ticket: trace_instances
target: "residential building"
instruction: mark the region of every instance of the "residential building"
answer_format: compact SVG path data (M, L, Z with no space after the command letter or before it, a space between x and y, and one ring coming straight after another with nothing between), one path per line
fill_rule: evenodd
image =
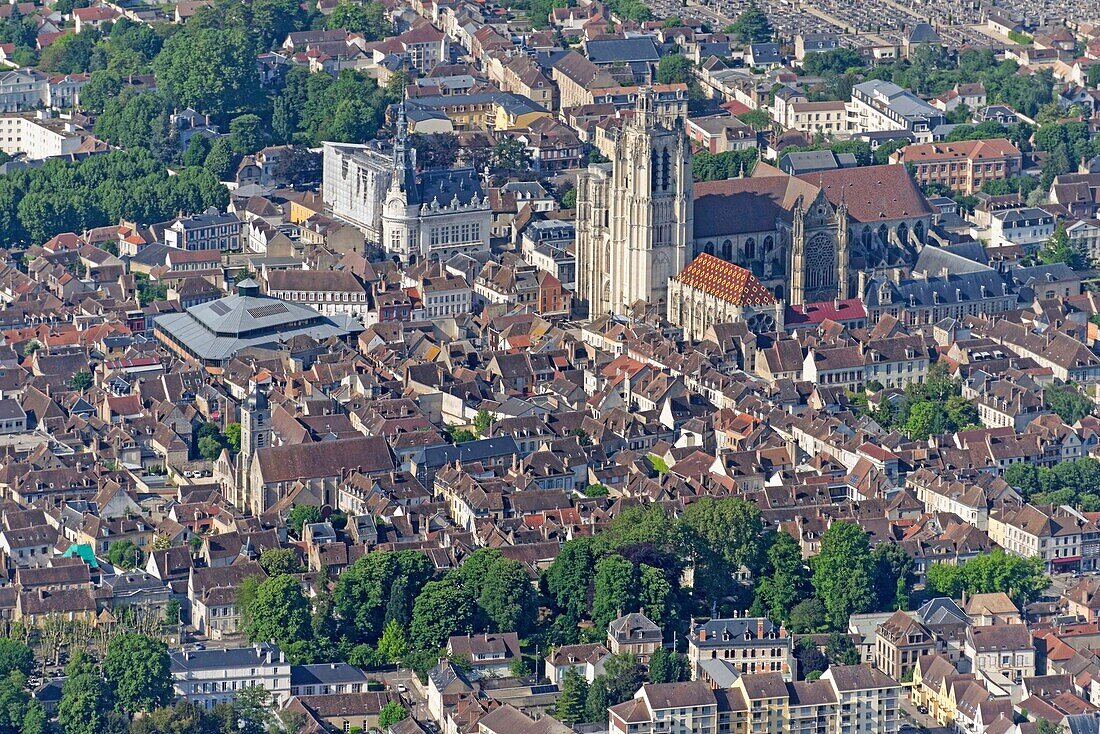
M875 667L887 675L898 680L910 678L919 658L933 654L937 648L937 641L932 632L909 613L902 611L897 611L885 622L879 626L876 632Z
M1016 146L1006 139L963 141L948 143L929 143L906 146L891 155L891 163L899 163L911 166L915 177L922 185L941 184L966 195L977 193L986 182L1010 179L1020 174L1022 170L1022 154Z
M847 128L852 134L886 131L906 131L913 134L918 142L931 142L932 130L945 123L944 113L925 102L910 91L890 82L879 80L872 80L854 85L847 109Z
M188 250L207 250L236 251L241 249L242 241L242 221L232 214L218 212L212 209L200 214L177 218L164 232L165 242L168 246Z
M662 731L671 734L718 734L718 706L714 695L705 684L698 682L684 683L646 684L638 691L633 699L609 708L609 734L655 734Z
M275 270L268 273L267 294L283 301L306 306L325 316L344 315L362 319L371 308L368 291L360 280L348 271L290 270Z
M973 672L997 684L1005 683L1019 685L1027 678L1034 676L1036 671L1036 651L1030 631L1026 624L1003 624L988 626L972 626L967 628L964 646L964 654Z
M613 655L628 654L636 655L642 662L646 662L655 650L664 645L664 635L662 629L640 612L626 614L612 621L609 626L607 638L610 651Z
M268 644L258 644L252 647L230 648L195 648L186 646L181 650L172 650L169 656L174 694L207 710L220 703L231 703L242 689L262 685L277 703L282 704L289 698L291 685L291 666L279 648Z
M1055 231L1055 219L1053 215L1037 207L1025 207L994 212L991 217L989 239L991 247L1022 247L1024 251L1033 254L1046 244Z
M0 116L0 151L13 156L23 154L29 161L74 154L79 150L84 142L84 138L70 122L50 117L45 110L37 113L12 114Z
M692 624L688 637L687 657L691 666L693 679L700 678L700 666L703 661L720 659L741 674L764 673L779 673L787 682L793 678L793 640L785 628L764 617L736 617L732 618L718 618Z

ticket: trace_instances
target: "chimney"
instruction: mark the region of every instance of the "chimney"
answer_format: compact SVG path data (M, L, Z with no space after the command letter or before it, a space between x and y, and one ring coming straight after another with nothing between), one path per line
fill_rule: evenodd
M764 637L764 620L762 616L757 619L757 638L759 639Z

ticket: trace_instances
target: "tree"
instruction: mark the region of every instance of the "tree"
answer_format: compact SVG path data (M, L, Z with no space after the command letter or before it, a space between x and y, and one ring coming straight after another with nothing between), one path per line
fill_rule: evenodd
M362 4L353 4L349 2L340 2L328 18L327 24L330 29L343 29L356 33L362 33L368 42L380 40L392 33L392 25L386 20L384 7L379 2L369 2Z
M494 144L490 152L489 161L490 167L495 173L506 174L514 174L531 169L531 157L529 152L522 142L515 138L505 137Z
M561 195L561 204L564 209L576 209L577 192L576 188L570 188Z
M678 83L689 84L694 81L693 64L685 55L668 55L662 57L658 63L657 70L657 84L674 84Z
M589 687L587 681L575 669L569 668L563 678L559 695L556 701L554 713L555 717L569 725L587 720L585 713L585 707Z
M480 549L468 556L458 571L458 578L477 604L479 621L478 626L498 631L517 631L522 635L531 629L537 610L537 601L527 573L519 562L504 557L499 551L491 549Z
M22 642L9 638L0 638L0 676L7 678L13 672L18 671L25 676L30 674L34 668L34 655L30 648Z
M592 620L597 629L606 629L611 622L620 615L634 608L637 601L637 570L632 563L619 554L610 554L600 559L595 565L594 592L592 604Z
M845 666L856 665L860 663L860 657L859 652L849 636L835 631L829 637L826 644L826 655L831 665L840 665Z
M772 123L771 117L767 111L763 109L756 109L736 115L739 119L758 131L763 131L769 129Z
M250 577L240 586L238 603L241 609L242 629L251 642L273 641L286 651L292 644L307 641L312 637L310 605L304 594L297 578L291 575L280 575L260 581L258 577Z
M265 133L263 123L258 115L252 114L245 114L234 118L229 124L230 136L230 143L235 153L245 155L258 151L264 144Z
M252 38L244 28L204 28L188 22L183 29L169 37L153 63L158 85L175 104L220 116L232 112L249 108L259 96L259 81Z
M492 424L492 416L486 409L480 409L477 413L474 419L473 424L478 434L483 437L487 436Z
M88 389L93 383L93 379L91 373L87 370L80 370L74 374L71 380L71 386L76 390L82 392Z
M611 699L606 673L595 677L589 686L585 702L585 720L590 722L599 721L608 716L607 709L616 702Z
M263 551L258 560L259 564L269 576L274 576L286 574L297 574L304 570L296 552L290 548L270 548Z
M211 436L205 436L198 439L198 447L199 455L204 459L212 461L217 459L224 447L220 441L216 438Z
M653 683L671 683L685 681L690 677L690 671L686 657L677 652L671 651L662 646L653 652L649 661L649 681Z
M378 643L378 653L389 662L399 662L406 654L408 650L408 645L403 625L397 619L391 619L387 624Z
M563 611L573 619L579 621L584 618L589 607L588 590L594 571L596 558L593 552L593 539L584 537L567 541L544 576L548 592L555 602L558 609Z
M158 706L165 706L172 698L172 682L167 646L161 641L142 634L124 633L112 639L103 662L103 676L113 692L116 707L128 713L148 711Z
M347 633L353 641L375 643L383 633L384 626L394 618L402 625L408 625L414 600L433 573L433 566L424 554L414 551L375 551L360 558L340 575L333 590L334 615L348 627Z
M616 655L611 655L605 660L604 668L610 706L631 699L645 681L645 669L636 655L629 653L624 653Z
M806 634L820 631L827 623L826 608L822 601L815 596L798 603L791 610L789 617L789 623L791 628L795 633Z
M804 676L814 672L824 672L828 667L830 661L811 638L802 638L794 648L794 654L797 661L799 670Z
M764 43L772 40L773 30L766 13L752 0L735 22L726 27L724 31L733 35L743 44Z
M424 649L442 647L450 636L472 632L475 606L468 591L453 579L449 578L439 581L433 581L426 583L414 602L410 630L410 641L415 648Z
M428 135L416 133L411 136L410 141L416 152L416 163L421 169L450 168L456 163L459 151L457 136L452 133L441 133Z
M1048 407L1068 424L1072 425L1083 418L1093 413L1095 407L1092 401L1073 384L1061 386L1052 386L1045 389L1042 396Z
M770 573L759 580L756 586L756 592L768 615L774 620L789 621L794 607L812 595L812 586L809 572L802 557L801 550L797 542L788 533L782 532L777 534L768 551L768 562Z
M826 619L833 629L845 629L850 615L869 611L873 604L874 592L872 584L873 564L867 534L857 524L840 521L832 524L823 535L819 554L811 559L814 587L826 610Z
M108 548L108 561L114 566L124 569L133 569L139 566L142 560L142 551L131 541L127 539L111 543Z
M293 506L288 515L287 522L288 527L292 529L297 537L301 538L302 536L304 525L316 523L321 521L321 513L320 508L314 505L299 504Z
M130 725L129 734L221 734L223 729L215 711L210 711L195 703L182 700L169 707L158 708L132 721Z
M396 723L403 720L408 717L408 712L401 704L395 701L390 701L380 710L378 718L378 727L382 729L386 729Z
M933 563L926 573L927 586L940 594L957 599L964 591L971 593L1006 593L1020 604L1033 600L1049 586L1050 580L1043 572L1043 564L1040 558L1025 558L1007 553L998 547L989 553L978 556L960 565Z
M1069 240L1066 230L1064 221L1059 221L1053 234L1045 245L1039 252L1039 257L1042 263L1048 264L1064 263L1074 270L1082 270L1086 265L1080 253Z
M232 149L232 145L228 138L218 138L211 144L209 152L204 163L204 168L216 177L219 181L228 179L235 166L235 156Z
M906 609L908 602L908 594L912 581L911 576L914 566L913 558L900 546L895 543L881 543L872 551L873 573L873 585L876 592L876 609L881 612L896 609Z
M66 679L62 687L62 693L58 704L57 715L58 723L64 734L100 734L107 730L110 708L110 692L100 674L99 670L86 654L79 650L73 656L66 668Z
M181 158L182 163L186 166L193 167L199 167L203 166L209 154L211 147L210 139L204 135L196 134L191 137L187 147L184 151Z
M905 427L906 432L912 439L924 440L933 435L939 435L949 430L949 419L943 406L932 402L926 401L912 405Z
M241 424L238 422L234 422L227 425L224 433L225 441L229 449L232 454L238 454L241 449Z
M717 590L726 587L733 576L743 567L754 573L760 570L762 555L761 539L763 528L759 507L739 498L719 498L704 497L686 507L679 521L679 528L684 538L683 542L696 562L696 574L702 574L703 583Z
M447 432L452 442L458 444L477 440L477 435L472 431L466 428L462 428L457 426L447 426Z
M875 165L884 165L889 164L891 155L895 152L909 145L910 141L906 138L899 138L897 139L882 142L874 151L873 156L873 161Z

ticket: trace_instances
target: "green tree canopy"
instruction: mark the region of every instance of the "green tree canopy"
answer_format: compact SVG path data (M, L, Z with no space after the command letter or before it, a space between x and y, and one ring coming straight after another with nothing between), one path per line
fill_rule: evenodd
M115 706L128 713L148 711L156 707L167 705L172 698L171 675L167 646L161 641L142 634L126 633L114 637L109 644L103 663L103 674L114 695Z
M740 42L745 44L764 43L771 40L774 32L766 13L754 0L750 0L749 4L735 22L726 27L724 31L737 37Z
M869 611L874 605L873 572L874 564L870 550L868 536L858 525L843 521L833 522L822 537L820 553L811 559L812 579L817 595L825 605L827 622L834 629L845 629L850 615Z

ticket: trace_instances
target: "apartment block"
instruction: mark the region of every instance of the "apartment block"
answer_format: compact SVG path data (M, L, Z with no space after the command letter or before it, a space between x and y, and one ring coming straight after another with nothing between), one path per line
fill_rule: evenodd
M985 182L1006 179L1019 175L1022 169L1022 154L1016 146L1006 139L999 139L963 141L951 143L931 143L911 145L897 151L891 155L891 163L911 164L915 179L923 185L934 183L942 184L968 196L977 193Z

